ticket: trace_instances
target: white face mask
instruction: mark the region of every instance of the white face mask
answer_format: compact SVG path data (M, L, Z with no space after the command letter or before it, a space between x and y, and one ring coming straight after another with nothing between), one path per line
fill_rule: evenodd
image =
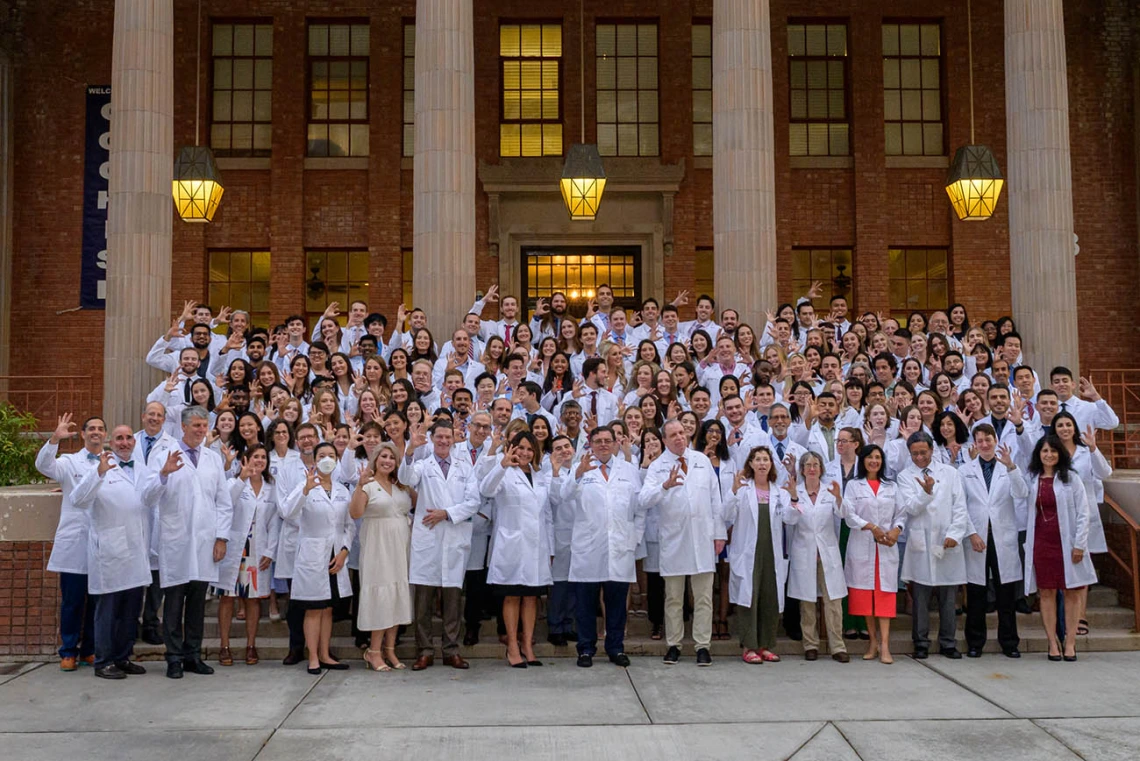
M319 472L325 475L331 474L336 469L336 462L334 458L326 456L319 460L316 467Z

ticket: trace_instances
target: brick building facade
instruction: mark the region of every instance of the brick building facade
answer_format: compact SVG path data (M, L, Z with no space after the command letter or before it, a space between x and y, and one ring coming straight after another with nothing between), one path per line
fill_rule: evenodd
M970 137L966 14L963 3L946 0L889 0L871 5L850 0L771 0L775 117L778 292L789 301L812 251L852 251L848 294L857 310L888 311L907 307L891 297L892 250L946 251L948 299L964 303L974 321L1010 312L1009 231L1004 197L993 219L977 224L956 221L943 189L948 157ZM412 245L412 161L404 152L405 25L414 21L415 2L206 0L202 4L201 142L210 140L216 78L212 64L212 24L239 23L272 25L271 136L270 155L222 158L226 194L213 225L174 224L172 305L210 293L212 253L269 251L267 315L274 321L304 310L312 279L307 253L367 252L366 282L369 305L392 317L404 296ZM669 201L653 211L669 217L644 234L659 243L661 280L640 278L640 295L667 296L708 284L713 236L711 156L694 156L693 25L711 19L713 1L585 0L584 39L580 39L577 3L475 0L476 151L481 170L476 199L476 267L478 288L498 282L506 293L520 288L521 263L500 261L518 253L499 240L505 214L528 215L531 206L510 207L493 189L549 176L543 202L554 202L561 160L500 157L501 88L500 27L505 22L561 25L560 108L564 149L576 140L584 106L587 142L597 139L597 23L656 24L659 129L658 156L605 158L611 177L667 176L676 189L630 191L630 203ZM28 375L92 374L95 400L101 398L103 312L78 310L85 87L111 82L113 0L77 0L66 5L10 1L1 21L11 64L12 204L10 372ZM1138 320L1135 284L1140 278L1137 209L1139 10L1124 0L1082 0L1065 4L1075 229L1080 243L1077 272L1082 363L1086 368L1132 366ZM311 76L307 37L313 23L367 23L367 156L310 157L306 128ZM933 156L885 155L883 23L938 24L943 151ZM790 156L791 74L788 25L826 23L846 26L845 81L849 150L839 157ZM989 145L1005 168L1006 132L1002 2L975 0L973 9L974 99L977 142ZM175 146L195 141L195 2L175 1ZM606 198L599 221L620 229L621 194ZM560 244L573 239L578 229L559 219ZM579 82L580 46L585 52L585 82Z

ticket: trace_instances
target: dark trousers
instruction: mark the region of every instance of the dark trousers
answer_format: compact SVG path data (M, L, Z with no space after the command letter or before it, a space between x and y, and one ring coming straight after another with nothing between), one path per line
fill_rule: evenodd
M1019 644L1016 617L1016 583L1001 583L998 557L991 530L987 539L986 560L986 568L987 580L992 580L996 590L996 603L998 615L998 639L1000 647L1005 652L1018 648ZM986 613L987 603L987 585L967 584L965 634L968 648L981 650L985 645L987 638Z
M359 612L360 590L360 574L358 569L350 569L349 572L351 588L353 594L350 603L351 630L355 644L359 647L365 644L370 646L371 638L371 633L362 631L358 628L357 623Z
M486 568L466 571L464 585L465 592L464 617L466 632L471 635L477 636L479 632L483 615L488 606L486 581L487 575Z
M567 581L556 581L552 583L548 597L548 612L547 619L549 634L569 634L574 630L576 599L576 594L571 583Z
M161 635L161 623L159 617L159 611L162 606L164 593L160 583L158 570L152 570L152 583L145 590L142 605L142 629L144 633L150 633Z
M624 649L624 633L627 617L626 608L629 582L607 582L575 582L571 584L574 593L576 618L578 631L577 650L579 654L595 654L597 647L597 623L599 590L602 595L605 607L605 650L608 656L622 653Z
M785 606L782 619L783 628L788 638L794 641L802 641L802 629L800 615L800 601L789 597L785 597Z
M293 604L291 596L286 612L286 618L289 634L289 650L303 652L305 648L305 640L303 626L305 611L298 605ZM291 595L291 579L286 580Z
M205 606L208 583L203 581L193 581L164 588L165 598L163 612L163 635L166 651L165 658L168 663L201 659L201 648L203 639Z
M929 633L929 602L933 594L937 593L939 600L939 614L940 618L939 645L941 649L956 649L956 585L928 586L911 581L907 583L912 591L913 603L912 638L915 648L929 650L930 646ZM984 586L982 599L984 607Z
M96 596L88 594L88 576L84 574L60 573L60 628L61 646L58 652L61 657L87 658L95 653L95 610Z
M97 597L95 609L95 666L100 667L123 661L128 661L133 651L133 645L137 628L137 617L143 594L144 588L140 587L132 589L103 594Z
M664 620L665 582L659 573L646 571L647 587L646 593L648 618L651 624L662 627Z
M414 618L415 638L417 650L420 656L434 654L434 646L432 638L432 628L434 614L437 608L437 595L441 602L442 632L441 645L444 658L458 655L461 613L460 600L462 590L458 588L420 585L412 585L414 608Z

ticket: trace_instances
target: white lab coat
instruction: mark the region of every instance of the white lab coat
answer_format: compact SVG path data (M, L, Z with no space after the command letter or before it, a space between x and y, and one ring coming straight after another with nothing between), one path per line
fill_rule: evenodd
M280 528L274 571L274 577L278 579L291 579L293 575L298 544L299 526L297 520L287 517L285 499L292 494L298 485L303 485L306 480L306 468L299 452L290 449L284 458L279 458L274 450L270 450L269 456L270 460L269 467L275 483L277 508L282 521Z
M63 493L59 521L54 537L53 546L46 570L57 573L88 574L87 546L90 523L90 514L88 510L76 508L72 501L72 493L88 470L97 467L98 459L89 459L86 449L57 457L58 445L48 441L37 453L35 466L41 474L58 482Z
M895 483L881 479L877 495L864 478L850 481L844 493L845 519L850 531L846 550L845 575L848 589L875 590L875 560L877 555L879 564L878 587L883 592L897 593L898 587L899 550L897 545L889 547L876 543L871 531L862 528L870 523L888 532L896 527L905 528L905 511L897 499L898 489Z
M258 566L262 557L275 558L277 549L281 525L273 484L263 482L260 492L255 494L252 484L239 478L232 478L229 483L230 493L234 511L230 535L225 556L219 565L217 587L230 595L234 590L247 537L250 537L250 550L246 565L249 569L249 596L255 598L268 597L271 587L270 570L261 571Z
M532 473L533 485L520 469L516 467L503 468L499 457L499 464L492 468L479 484L482 496L493 499L492 534L487 584L540 587L552 584L550 563L553 552L553 536L550 491L555 486L562 488L548 473L538 472Z
M747 460L748 455L755 446L766 446L771 447L769 434L763 430L758 422L750 417L745 419L744 423L741 427L741 438L740 442L735 442L734 426L726 420L721 421L725 428L726 438L731 458L736 470L741 469Z
M791 532L788 546L789 564L787 595L794 599L813 602L820 596L817 581L817 558L822 562L829 599L839 599L848 595L834 518L843 516L842 509L822 482L814 504L801 484L798 490L799 500L794 505L790 500L782 507L781 516L784 523L795 526L795 531Z
M986 559L990 540L988 533L992 530L1000 577L1002 584L1020 580L1023 572L1019 549L1018 535L1027 520L1021 508L1029 491L1021 471L1016 468L1010 472L1000 461L995 463L990 485L987 490L980 457L966 461L958 470L965 493L970 524L966 532L967 538L976 532L988 548L980 552L974 551L968 540L964 544L968 584L986 585Z
M919 482L922 478L921 470L912 465L898 475L898 499L907 513L907 542L902 564L902 579L930 586L957 585L966 583L966 574L963 544L969 525L969 518L964 491L958 471L950 465L931 463L930 474L934 481L933 494L927 494ZM954 539L958 544L953 548L942 550L946 538Z
M149 559L149 509L143 501L136 481L142 474L142 466L126 468L115 458L116 466L101 478L96 467L89 468L72 493L74 507L89 512L90 522L87 544L88 591L92 596L149 586L152 580Z
M356 532L356 526L348 511L350 496L344 485L334 480L331 483L331 495L321 486L314 487L304 495L305 482L300 483L283 502L284 510L281 516L287 520L294 520L299 526L297 550L292 576L291 598L304 601L320 601L332 599L329 566L333 556L341 550L350 548ZM344 598L352 595L347 562L336 575L339 597Z
M725 503L725 522L733 527L732 539L728 546L729 580L729 599L733 604L751 608L753 601L753 582L759 508L754 481L748 478L734 496L729 490ZM785 554L785 534L782 511L788 507L789 497L787 492L772 483L770 487L768 509L775 569L779 610L783 612L785 600L785 590L788 573L788 559Z
M1086 489L1089 505L1089 526L1088 551L1092 553L1104 553L1108 551L1103 523L1101 519L1099 505L1104 502L1103 480L1111 476L1112 468L1100 450L1092 451L1086 446L1078 445L1072 457L1071 467L1079 476Z
M193 581L218 582L218 564L212 559L216 539L229 540L232 523L233 508L222 457L202 444L199 448L197 467L184 452L181 469L169 475L164 484L160 473L166 461L165 455L156 459L153 451L143 487L144 502L158 507L158 542L160 585L166 588Z
M572 472L563 478L562 506L572 505L573 520L569 582L636 582L635 551L645 532L645 511L637 498L641 485L637 467L613 455L607 465L609 473L608 481L603 477L600 466L577 479Z
M473 499L478 502L478 509L471 519L472 526L471 545L468 555L467 570L481 570L486 568L488 547L491 528L489 517L492 512L489 502L479 492L479 483L497 461L487 456L491 445L489 436L478 450L477 458L471 475L466 486L465 499L469 500ZM470 462L470 450L467 442L459 442L452 448L452 457L465 457Z
M817 453L823 458L825 465L830 463L839 456L838 448L833 445L841 430L838 423L834 424L832 431L833 444L831 453L829 453L826 439L818 422L814 422L809 429L801 425L795 425L789 430L794 435L799 432L798 442L808 450Z
M1057 523L1061 540L1066 588L1073 588L1095 584L1097 580L1097 575L1087 548L1089 536L1089 504L1086 490L1074 474L1070 474L1069 484L1055 477L1053 481L1053 489L1057 507ZM1029 485L1029 504L1035 515L1028 520L1027 535L1025 545L1025 590L1028 595L1036 592L1038 588L1033 562L1033 557L1039 477L1031 475ZM1086 549L1080 564L1074 565L1071 558L1073 549Z
M688 467L683 483L666 490L662 487L679 458L667 449L649 467L639 497L647 510L657 507L659 519L660 569L661 576L682 576L714 572L716 565L715 540L728 540L723 516L722 497L719 478L707 457L689 449L684 454Z
M602 426L607 425L618 417L618 397L603 388L595 390L584 387L585 393L575 400L580 404L583 412L583 421L592 414L593 402L593 395L597 395L597 425ZM553 418L560 420L562 403L560 403L554 413ZM567 398L572 397L564 397L563 404ZM577 370L576 374L581 374Z
M578 451L570 463L565 465L559 476L557 494L551 493L552 530L553 544L552 578L554 582L569 582L572 557L572 542L576 511L575 500L563 498L566 481L572 480L582 452ZM550 459L544 460L544 470L546 470Z
M145 429L135 433L136 445L131 458L136 464L136 477L143 475L151 469L151 463L155 463L160 469L170 452L179 448L178 441L163 430L160 431L152 447L149 459L145 455L145 435ZM159 571L159 530L158 507L156 503L148 504L147 529L149 540L149 563L152 571Z
M467 500L467 483L471 479L474 468L468 456L463 456L453 447L449 454L450 464L446 479L433 451L427 457L408 463L402 458L398 472L399 480L417 491L416 511L411 534L409 584L436 587L462 588L471 548L473 524L471 519L481 506L480 500ZM449 519L430 528L422 523L428 509L441 509L448 513Z

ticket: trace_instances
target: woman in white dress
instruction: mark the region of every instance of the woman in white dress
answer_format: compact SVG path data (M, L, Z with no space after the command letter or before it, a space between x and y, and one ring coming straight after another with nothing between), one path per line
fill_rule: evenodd
M409 581L409 546L411 531L408 517L413 505L411 490L397 480L398 456L396 446L385 441L376 448L372 462L363 468L352 497L349 510L353 520L361 519L359 532L360 548L359 562L360 584L357 626L363 631L371 633L371 642L363 657L367 668L379 671L404 668L395 653L397 627L412 622L412 605Z

